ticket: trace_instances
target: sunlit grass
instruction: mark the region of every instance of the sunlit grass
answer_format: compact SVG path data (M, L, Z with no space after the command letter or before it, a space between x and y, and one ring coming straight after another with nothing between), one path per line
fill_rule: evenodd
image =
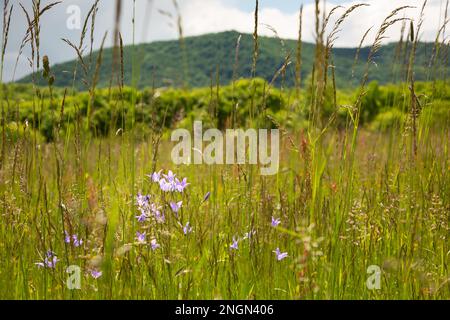
M386 119L373 119L372 123L360 123L369 102L364 99L369 92L368 72L386 31L392 24L408 20L399 16L403 8L396 9L383 23L370 50L366 73L360 87L342 99L336 85L331 51L334 39L346 17L359 7L346 10L327 39L325 32L328 20L322 20L317 0L315 72L305 86L297 79L296 97L287 88L273 89L280 97L281 107L289 116L282 120L302 119L304 123L286 128L268 115L269 92L273 83L251 79L247 96L251 103L248 110L240 111L236 105L224 124L235 123L237 111L249 126L260 126L259 120L281 130L279 172L272 176L261 176L258 165L174 165L170 156L173 144L169 142L170 128L174 128L185 118L166 123L167 107L158 108L158 122L152 117L146 132L139 132L136 121L140 93L137 89L139 70L134 70L132 86L125 91L123 73L123 44L120 34L115 33L115 61L111 91L120 98L107 97L113 107L112 117L121 117L104 132L91 122L97 94L96 82L102 55L89 66L80 58L87 86L87 112L75 111L73 117L64 118L66 95L75 100L80 96L67 90L63 95L54 87L49 58L45 57L43 78L49 83L46 88L34 86L30 104L33 118L23 123L11 115L6 129L6 107L15 102L19 110L21 101L17 101L2 92L2 153L0 171L0 298L5 299L450 299L449 256L450 168L448 118L437 106L447 103L446 90L415 95L430 87L419 90L414 80L414 51L409 51L408 82L395 88L392 99L398 113L384 113ZM33 1L29 32L34 36L24 42L33 48L32 69L40 69L38 20L40 15L51 9L39 10L39 1ZM189 184L182 192L166 192L149 176L161 169L164 175L173 170L179 180L186 177ZM147 194L165 221L155 221L156 211L146 211L151 217L144 222L137 220L140 213L136 197ZM210 111L200 114L213 124L218 123L216 108L220 109L220 88L211 82ZM71 265L79 266L81 271L81 289L69 290L66 268ZM380 290L370 290L367 284L369 266L378 266L381 271ZM252 73L258 73L258 13L256 9L253 64ZM188 73L180 16L178 23L183 70ZM37 137L45 128L43 120L50 121L48 141ZM283 76L289 62L287 58L274 77ZM156 112L153 87L148 109ZM301 64L301 45L297 50L297 78ZM447 82L431 82L434 88L446 88ZM259 82L263 85L262 98L255 93ZM237 93L235 76L228 90ZM437 125L435 114L439 110L443 122ZM170 205L181 201L182 205L178 212ZM78 46L68 43L81 57ZM78 101L71 101L73 108L79 109ZM97 12L95 1L90 17ZM411 43L418 43L410 33ZM125 113L126 103L132 107Z

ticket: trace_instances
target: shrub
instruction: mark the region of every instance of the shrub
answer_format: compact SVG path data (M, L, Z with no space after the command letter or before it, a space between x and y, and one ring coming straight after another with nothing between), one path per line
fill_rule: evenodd
M400 126L400 125L405 119L406 115L397 109L395 108L383 112L377 115L372 123L371 122L370 128L371 130L380 131L387 131Z

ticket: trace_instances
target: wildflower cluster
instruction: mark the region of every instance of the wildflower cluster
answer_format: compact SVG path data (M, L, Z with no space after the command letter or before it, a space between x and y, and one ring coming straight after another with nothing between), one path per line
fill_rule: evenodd
M174 173L170 170L169 170L167 174L162 174L162 170L158 171L160 172L155 172L151 175L148 175L151 179L154 182L159 184L161 190L165 192L175 192L182 193L184 190L189 184L188 182L187 184L187 178L185 178L181 180L178 179Z
M71 244L75 247L79 247L83 244L83 240L76 235L77 234L70 235L66 230L65 235L65 243L70 244Z
M60 261L56 253L51 250L48 250L42 260L35 263L35 265L39 268L50 269L54 269L56 268L56 264ZM82 239L79 239L78 236L74 235L70 236L66 231L66 236L64 241L69 244L73 244L74 247L78 247L82 245L83 243ZM92 278L97 279L102 276L102 272L98 270L94 269L93 269L89 272Z
M165 223L165 216L160 207L154 203L150 203L150 195L143 195L139 193L136 197L136 205L138 210L140 214L136 217L138 222L142 224L151 219L157 223ZM136 237L137 243L143 245L147 244L147 235L145 231L144 232L136 231ZM157 240L153 238L150 243L152 250L156 250L160 245L155 241Z
M36 262L35 265L36 265L40 268L47 268L54 269L56 265L56 264L59 260L57 256L53 251L49 250L48 250L45 255L44 259L40 262Z
M140 193L136 196L136 206L139 213L136 218L141 225L141 229L151 229L151 222L162 224L166 222L166 217L167 209L171 211L177 220L179 221L179 214L183 206L183 201L174 201L158 203L157 199L153 199L152 195L144 195ZM178 179L174 173L170 170L165 174L162 170L146 176L150 178L152 182L158 185L160 190L165 193L183 193L188 185L187 178ZM147 243L147 233L144 231L136 231L136 239L137 243L142 245L149 244L152 250L155 250L161 247L155 236L151 237L150 243ZM183 225L179 222L182 231L185 236L192 232L192 228L189 221ZM150 226L145 223L150 222Z
M139 193L136 197L136 205L140 214L136 217L139 222L144 222L152 218L159 223L165 223L165 215L161 212L161 208L154 203L150 203L150 195L143 195Z
M45 256L39 261L34 264L39 268L48 269L55 269L57 264L60 260L55 252L51 250L47 250ZM84 243L83 239L76 234L72 234L64 230L64 242L68 245L72 246L75 248L81 248ZM87 271L94 279L98 279L102 275L101 271L95 269L87 270Z

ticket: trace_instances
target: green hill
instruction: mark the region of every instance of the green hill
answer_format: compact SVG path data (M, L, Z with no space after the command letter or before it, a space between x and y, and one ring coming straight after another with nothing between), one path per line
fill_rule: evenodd
M199 87L210 86L212 76L215 82L217 68L219 69L220 83L227 84L232 80L235 61L236 43L240 33L232 31L185 38L185 57L178 41L164 41L138 45L134 48L130 46L125 46L123 51L124 61L124 76L125 84L130 84L132 76L132 64L133 51L140 66L140 77L138 83L138 87L163 86L181 86L186 78L189 87ZM285 80L287 86L294 86L296 40L283 40L267 37L260 37L260 52L257 65L257 76L270 81L275 73L283 63L286 52L290 52L294 60L287 69ZM356 48L334 48L333 57L337 85L342 88L355 86L359 83L370 48L366 47L361 49L359 61L352 73ZM397 44L389 44L382 47L376 58L370 74L370 80L377 80L380 84L399 81L404 78L404 71L403 64L397 64L394 68L394 60ZM81 66L74 61L53 65L52 72L56 76L55 86L68 87L72 86L74 68L78 65L76 85L79 89L87 89L83 80ZM253 51L253 35L243 34L240 43L237 71L237 78L247 78L251 75ZM415 71L417 80L428 80L433 71L429 66L433 56L433 43L421 43L418 48ZM109 86L112 71L113 49L104 49L103 60L99 74L98 87L105 87ZM302 78L304 81L311 72L314 53L314 45L309 43L303 43ZM93 59L85 59L86 63L92 60L91 74L95 68L95 63L98 52L94 52ZM27 76L17 82L26 83L31 81L31 76ZM407 61L407 56L404 52L398 60ZM283 81L279 76L277 84Z

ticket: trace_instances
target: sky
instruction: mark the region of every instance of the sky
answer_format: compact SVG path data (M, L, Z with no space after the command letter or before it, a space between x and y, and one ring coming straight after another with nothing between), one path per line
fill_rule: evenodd
M234 30L244 33L253 33L254 11L255 0L178 0L182 19L184 36L193 36L207 33ZM81 30L77 28L77 19L82 23L95 0L60 0L63 1L41 17L41 55L48 55L52 64L63 62L76 58L75 52L60 39L65 38L75 43L79 41ZM177 15L171 0L123 0L121 31L125 45L133 42L133 2L135 1L135 42L143 42L177 39L177 31L173 18ZM416 7L403 11L404 16L417 21L424 0L329 0L326 4L325 11L337 5L345 7L336 11L336 17L340 16L347 8L356 3L366 3L370 6L358 9L344 23L336 43L336 47L356 47L368 28L373 27L373 30L366 39L367 46L372 43L376 31L386 16L394 9L402 5L408 5ZM260 0L259 23L259 34L273 37L273 32L267 25L273 27L281 38L296 39L298 32L298 18L300 5L304 4L303 41L314 42L314 0ZM30 52L28 45L19 57L20 45L26 31L26 17L17 3L21 2L27 9L31 8L31 0L9 0L14 6L5 58L3 81L9 81L20 78L31 72L28 60ZM434 41L438 29L444 19L446 0L428 0L425 12L425 20L420 37L422 41ZM95 48L98 48L105 32L109 32L106 45L111 47L115 12L115 0L100 0L95 30ZM390 29L386 41L398 41L401 26L398 24ZM55 0L41 0L43 7ZM161 12L171 13L171 18ZM2 9L5 0L0 0ZM79 11L80 19L76 18ZM16 61L19 55L17 66Z

